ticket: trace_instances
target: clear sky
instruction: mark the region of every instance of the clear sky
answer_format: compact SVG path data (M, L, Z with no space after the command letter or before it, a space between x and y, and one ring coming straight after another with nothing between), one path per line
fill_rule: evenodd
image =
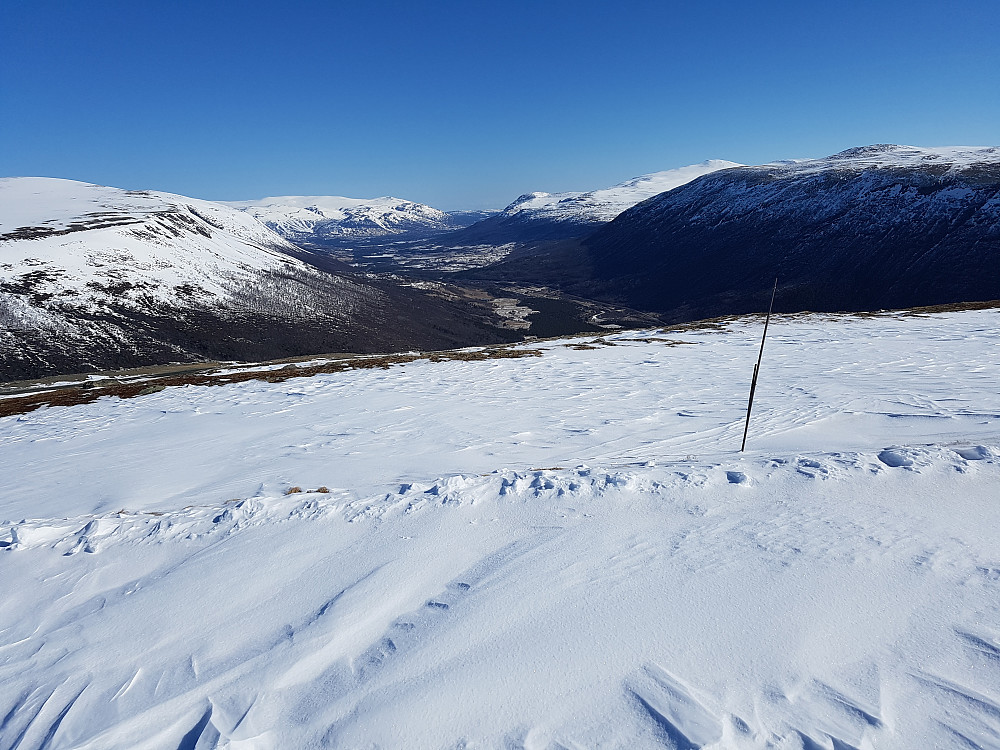
M585 190L609 186L633 176L715 158L754 164L776 159L824 156L852 146L883 142L929 145L1000 145L1000 2L996 0L829 0L574 1L350 2L3 0L0 15L0 176L31 175L63 177L134 189L149 188L220 200L291 194L405 197L445 209L501 207L528 190Z

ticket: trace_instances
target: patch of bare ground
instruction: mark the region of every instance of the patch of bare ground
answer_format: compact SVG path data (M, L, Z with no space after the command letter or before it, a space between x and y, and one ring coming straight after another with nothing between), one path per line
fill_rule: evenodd
M852 314L858 317L873 317L886 314L909 315L922 315L951 312L995 309L1000 308L1000 300L988 300L990 301L953 303L894 310L886 310L875 312L860 312Z
M938 305L863 311L817 311L807 310L783 313L774 313L772 317L778 319L800 319L804 317L819 317L834 320L847 317L864 318L876 318L890 316L916 316L943 313L995 309L1000 309L1000 300L940 304ZM765 312L746 314L720 316L706 319L664 326L662 332L707 331L726 332L728 324L755 317L764 318Z
M688 344L692 344L692 342L653 336L654 337L646 337L624 338L617 341L610 341L603 338L599 338L584 342L572 342L564 344L565 347L575 350L592 350L604 347L617 346L625 344L640 343L648 344L657 343L661 343L667 346L674 346Z
M169 387L192 385L223 385L254 380L275 383L298 377L341 372L357 369L387 368L420 360L435 362L452 361L473 361L542 356L544 348L518 348L521 344L505 344L489 347L434 352L378 355L326 355L304 356L271 362L228 365L218 362L145 367L113 374L103 379L66 384L64 376L54 376L29 383L8 383L0 393L0 418L27 413L44 406L71 406L89 403L105 396L128 398L152 394ZM846 317L872 318L903 315L910 316L1000 308L1000 300L956 303L892 310L820 313L810 311L776 314L776 317L793 318L820 316L835 319ZM623 339L613 342L601 337L591 338L592 334L580 334L577 340L562 345L575 350L590 350L630 343L660 343L669 346L693 343L659 336ZM660 332L665 334L690 331L726 332L729 324L751 316L724 316L663 327ZM555 341L565 341L573 336L539 338L529 337L534 345ZM259 368L283 363L282 367L271 369Z

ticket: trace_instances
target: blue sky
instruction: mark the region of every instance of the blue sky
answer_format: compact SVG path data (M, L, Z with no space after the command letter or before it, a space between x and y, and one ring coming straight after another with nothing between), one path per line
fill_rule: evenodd
M4 0L0 36L0 174L53 176L223 200L287 194L394 195L449 209L499 207L530 190L583 190L608 186L637 175L717 157L753 164L783 158L823 156L851 146L888 141L916 145L1000 145L1000 8L995 0L824 2L726 2L519 2L191 2Z

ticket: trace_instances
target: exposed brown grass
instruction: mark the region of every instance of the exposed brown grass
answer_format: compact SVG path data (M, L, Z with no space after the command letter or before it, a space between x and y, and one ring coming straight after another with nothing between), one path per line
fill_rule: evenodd
M190 385L199 386L223 385L254 380L275 383L282 382L292 378L342 372L357 369L383 369L424 359L436 362L459 360L470 361L541 356L539 349L516 349L508 346L469 351L448 351L425 354L399 354L372 356L359 356L307 365L288 364L277 370L238 370L221 373L214 369L147 377L137 382L124 382L112 379L86 382L8 398L0 399L0 417L23 414L45 406L73 406L92 402L102 397L113 396L124 399L153 394L169 387Z
M859 317L874 317L887 314L900 315L920 315L951 312L993 309L1000 308L1000 299L988 301L944 304L895 310L886 310L874 312L859 312L850 314Z
M632 338L623 340L623 343L630 343L634 342L650 344L651 343L661 343L667 346L673 346L694 344L695 342L657 337L646 337L642 338Z
M420 360L435 362L452 361L474 361L541 356L544 350L536 348L516 348L516 344L466 350L369 356L348 356L315 364L297 365L292 362L315 359L324 355L297 358L279 369L222 371L218 365L184 365L149 368L123 373L122 377L146 375L142 380L126 381L111 378L99 381L89 381L0 399L0 417L20 415L45 406L72 406L89 403L106 396L129 398L154 394L166 388L186 385L203 386L224 385L254 380L275 383L282 382L291 378L342 372L357 369L387 368ZM861 312L821 313L832 317L848 316L867 318L891 315L916 315L1000 308L1000 300L956 303L904 309ZM725 316L663 327L664 333L696 330L726 331L726 325L747 316ZM565 344L569 349L586 350L620 344L590 334L581 336L590 340ZM622 344L631 342L656 343L673 346L692 342L657 337L621 340ZM799 313L781 314L781 317L798 317L817 314L805 311ZM572 337L562 336L537 340L533 343L561 340Z

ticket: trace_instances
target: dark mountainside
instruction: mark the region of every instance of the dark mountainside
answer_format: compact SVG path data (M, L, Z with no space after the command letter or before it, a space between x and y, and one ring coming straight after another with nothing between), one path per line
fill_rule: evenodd
M179 362L218 361L258 361L330 352L375 353L412 350L437 350L518 340L519 334L501 327L488 310L375 279L365 282L346 276L290 273L262 275L257 284L249 285L232 301L203 304L194 299L186 308L152 304L145 308L111 303L99 311L62 310L67 325L60 329L18 325L6 318L0 304L0 322L4 323L0 381L12 381L58 374L108 370Z
M435 238L438 243L452 246L522 244L546 242L584 236L603 224L603 221L596 219L588 221L572 218L555 218L540 216L527 212L511 214L502 213L488 217L469 226Z
M760 310L775 276L780 280L776 311L856 311L1000 299L1000 149L975 150L959 156L893 146L852 149L824 160L731 169L711 174L639 204L583 240L580 248L551 248L548 265L553 273L574 250L580 253L579 266L587 269L587 280L548 278L577 292L612 299L635 308L659 312L676 321Z
M92 184L47 178L0 178L0 382L53 375L210 360L256 361L332 352L363 354L413 350L436 350L513 341L522 337L498 314L490 298L444 287L421 288L400 279L371 277L322 253L314 253L290 244L244 213L219 204L149 191L127 191Z

